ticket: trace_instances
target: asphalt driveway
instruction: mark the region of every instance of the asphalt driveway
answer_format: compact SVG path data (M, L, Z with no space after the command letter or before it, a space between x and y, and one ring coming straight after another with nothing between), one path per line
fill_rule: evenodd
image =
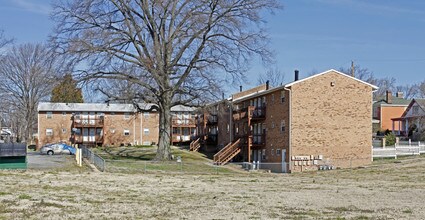
M73 155L60 154L56 155L42 155L37 151L29 151L27 154L28 169L50 169L63 168L69 165L72 161Z

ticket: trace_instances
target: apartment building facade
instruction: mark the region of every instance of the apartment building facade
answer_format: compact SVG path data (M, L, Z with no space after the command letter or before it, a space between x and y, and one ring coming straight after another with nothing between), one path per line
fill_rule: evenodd
M231 159L243 162L255 162L277 164L281 164L280 170L286 172L292 172L308 170L316 170L321 166L337 168L356 167L370 164L372 160L372 93L377 87L334 70L330 70L298 81L298 72L294 82L271 89L267 84L242 94L238 94L229 100L232 104L232 117L230 122L227 118L218 117L218 123L232 124L231 129L232 136L230 142L214 156L214 160L219 164L227 163Z
M38 148L49 143L64 142L70 144L82 144L92 146L117 146L140 145L153 145L157 144L159 135L159 116L158 112L152 109L152 104L140 104L137 109L131 104L74 103L40 103L38 107ZM193 136L192 131L186 132L184 128L195 127L186 115L192 115L187 112L191 109L180 106L174 106L172 110L173 131L178 130L173 133L173 143L189 141L191 136Z

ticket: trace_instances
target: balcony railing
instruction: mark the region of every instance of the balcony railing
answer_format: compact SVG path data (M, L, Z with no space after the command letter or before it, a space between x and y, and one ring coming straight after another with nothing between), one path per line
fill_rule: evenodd
M207 117L209 118L208 119L207 124L211 125L219 123L218 122L218 116L216 115L211 115Z
M252 137L252 145L255 146L265 146L266 142L266 138L265 133L261 134L253 134Z
M74 134L71 139L71 142L74 143L78 144L81 143L81 144L88 143L103 143L104 138L103 135L85 136L77 134Z
M194 119L172 119L172 122L173 126L177 127L180 126L196 126L196 120Z
M236 110L233 114L233 119L236 121L241 120L248 117L252 120L258 120L265 119L266 117L266 108L265 106L259 107L253 106L249 106L249 107L238 110Z
M249 113L249 117L252 119L265 119L266 117L266 107L264 106L260 107L250 106L248 108Z
M73 127L103 127L104 123L104 119L103 117L89 118L78 118L74 117L73 120Z

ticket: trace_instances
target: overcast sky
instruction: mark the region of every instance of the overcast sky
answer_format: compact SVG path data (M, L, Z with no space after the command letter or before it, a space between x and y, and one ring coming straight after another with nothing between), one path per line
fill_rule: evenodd
M413 83L425 80L425 1L420 0L283 0L284 9L275 14L267 16L269 31L272 40L271 45L276 55L276 67L285 72L285 82L293 81L293 70L298 68L302 79L312 72L321 72L332 68L349 67L352 59L355 63L372 70L377 77L394 77L399 84ZM15 38L17 43L46 41L48 35L53 28L53 23L48 19L51 8L48 0L0 0L0 29L4 30L7 36ZM251 69L248 73L248 78L252 79L250 85L244 85L247 87L256 85L258 73L265 72L265 67L257 60L253 60Z

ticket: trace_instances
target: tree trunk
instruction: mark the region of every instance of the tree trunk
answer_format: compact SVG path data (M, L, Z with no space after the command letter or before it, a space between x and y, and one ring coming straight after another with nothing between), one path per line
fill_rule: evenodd
M159 117L160 115L159 122L159 136L157 154L155 159L158 160L162 161L166 160L170 160L171 156L171 147L170 149L171 141L171 97L166 97L161 100L161 104L159 108Z

